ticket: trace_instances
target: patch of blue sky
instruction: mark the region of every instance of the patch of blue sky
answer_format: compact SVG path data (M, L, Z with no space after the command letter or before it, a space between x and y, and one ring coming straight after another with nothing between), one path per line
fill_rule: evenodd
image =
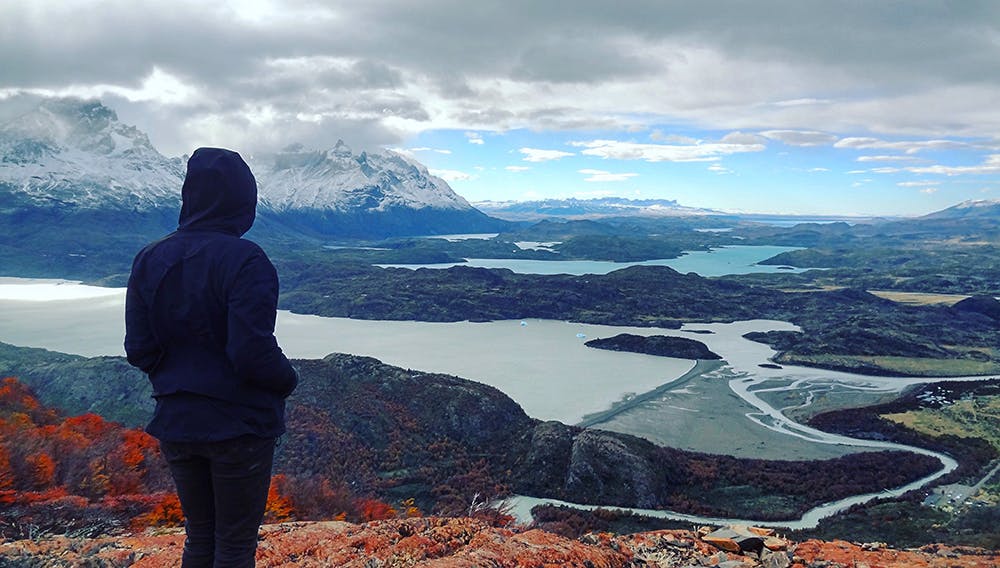
M406 146L433 171L442 173L456 191L471 201L615 196L637 199L675 199L682 205L732 211L771 213L863 215L920 215L969 199L996 198L1000 190L1000 171L984 165L997 150L978 140L949 139L949 144L916 138L884 137L793 131L743 131L735 136L729 131L707 131L661 126L634 132L612 131L541 131L522 129L503 131L434 130L422 132Z

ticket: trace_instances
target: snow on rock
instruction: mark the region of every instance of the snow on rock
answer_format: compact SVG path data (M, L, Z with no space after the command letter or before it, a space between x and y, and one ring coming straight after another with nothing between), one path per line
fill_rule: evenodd
M157 207L179 207L179 195L186 168L182 158L167 158L157 151L143 132L119 121L115 112L99 102L74 99L46 99L31 111L0 126L0 184L30 205L141 210ZM295 144L276 154L249 161L257 179L263 208L281 212L307 210L384 212L395 209L432 209L454 211L475 211L466 200L455 193L444 180L430 174L426 167L394 151L355 153L341 140L330 150L311 150Z
M92 208L112 207L142 210L169 204L176 208L185 165L180 159L167 159L151 145L147 136L136 128L119 122L116 113L98 102L73 99L46 99L31 111L0 126L0 183L33 206L58 205Z
M293 145L262 163L251 164L258 178L262 202L276 211L300 209L329 209L337 211L360 209L371 211L384 211L394 208L472 210L467 201L455 193L443 179L430 175L424 166L388 149L385 153L363 152L357 155L341 140L329 151L308 150L299 145Z

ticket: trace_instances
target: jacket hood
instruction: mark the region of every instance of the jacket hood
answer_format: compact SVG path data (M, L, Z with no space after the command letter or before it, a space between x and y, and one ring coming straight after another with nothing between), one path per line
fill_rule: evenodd
M210 230L241 236L249 230L255 219L257 199L257 184L249 167L237 152L218 148L197 148L188 160L186 176L182 188L182 205L179 218L178 230Z

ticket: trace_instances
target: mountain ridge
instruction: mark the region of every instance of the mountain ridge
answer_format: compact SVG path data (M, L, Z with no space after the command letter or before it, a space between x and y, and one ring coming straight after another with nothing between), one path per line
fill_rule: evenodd
M184 160L163 156L152 146L147 135L133 126L121 123L113 110L96 100L45 99L34 108L0 126L0 216L6 224L17 224L24 217L33 217L33 223L66 221L81 227L95 217L106 223L110 214L116 212L122 221L151 237L173 229L180 203L180 189L184 176ZM287 230L332 237L381 238L391 236L498 230L507 224L483 214L454 192L444 180L431 175L423 165L391 150L356 154L341 140L330 150L308 150L299 145L251 162L259 185L259 214Z
M663 217L717 215L727 215L721 211L680 205L676 200L662 199L633 199L618 197L602 197L589 199L570 198L562 199L548 199L528 201L478 201L472 204L483 211L497 217L513 221L527 221L549 219L596 219L612 217Z

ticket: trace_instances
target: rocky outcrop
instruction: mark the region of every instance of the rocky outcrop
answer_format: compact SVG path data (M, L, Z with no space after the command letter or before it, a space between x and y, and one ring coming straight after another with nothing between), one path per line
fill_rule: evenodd
M593 429L582 429L555 422L544 422L535 427L524 460L514 471L514 485L520 493L546 495L571 501L598 504L609 502L641 508L656 508L667 491L667 479L662 470L670 467L654 458L655 446L639 438Z
M588 534L575 541L537 529L499 528L470 518L415 518L372 522L359 525L342 522L288 523L262 526L256 566L264 568L291 567L407 568L542 567L662 568L691 567L836 568L859 566L894 568L988 568L1000 563L1000 552L975 549L956 549L935 545L914 550L894 550L879 544L854 544L842 541L825 542L812 540L790 547L789 551L725 552L705 542L691 531L667 530L617 536L606 533ZM0 566L105 567L165 568L179 565L184 536L179 528L160 532L91 539L58 537L0 543Z
M662 478L653 471L653 464L647 457L632 449L625 437L614 437L598 430L584 430L575 438L571 452L571 457L564 487L567 494L579 496L599 495L614 502L634 502L637 508L655 508L659 503L660 486Z

